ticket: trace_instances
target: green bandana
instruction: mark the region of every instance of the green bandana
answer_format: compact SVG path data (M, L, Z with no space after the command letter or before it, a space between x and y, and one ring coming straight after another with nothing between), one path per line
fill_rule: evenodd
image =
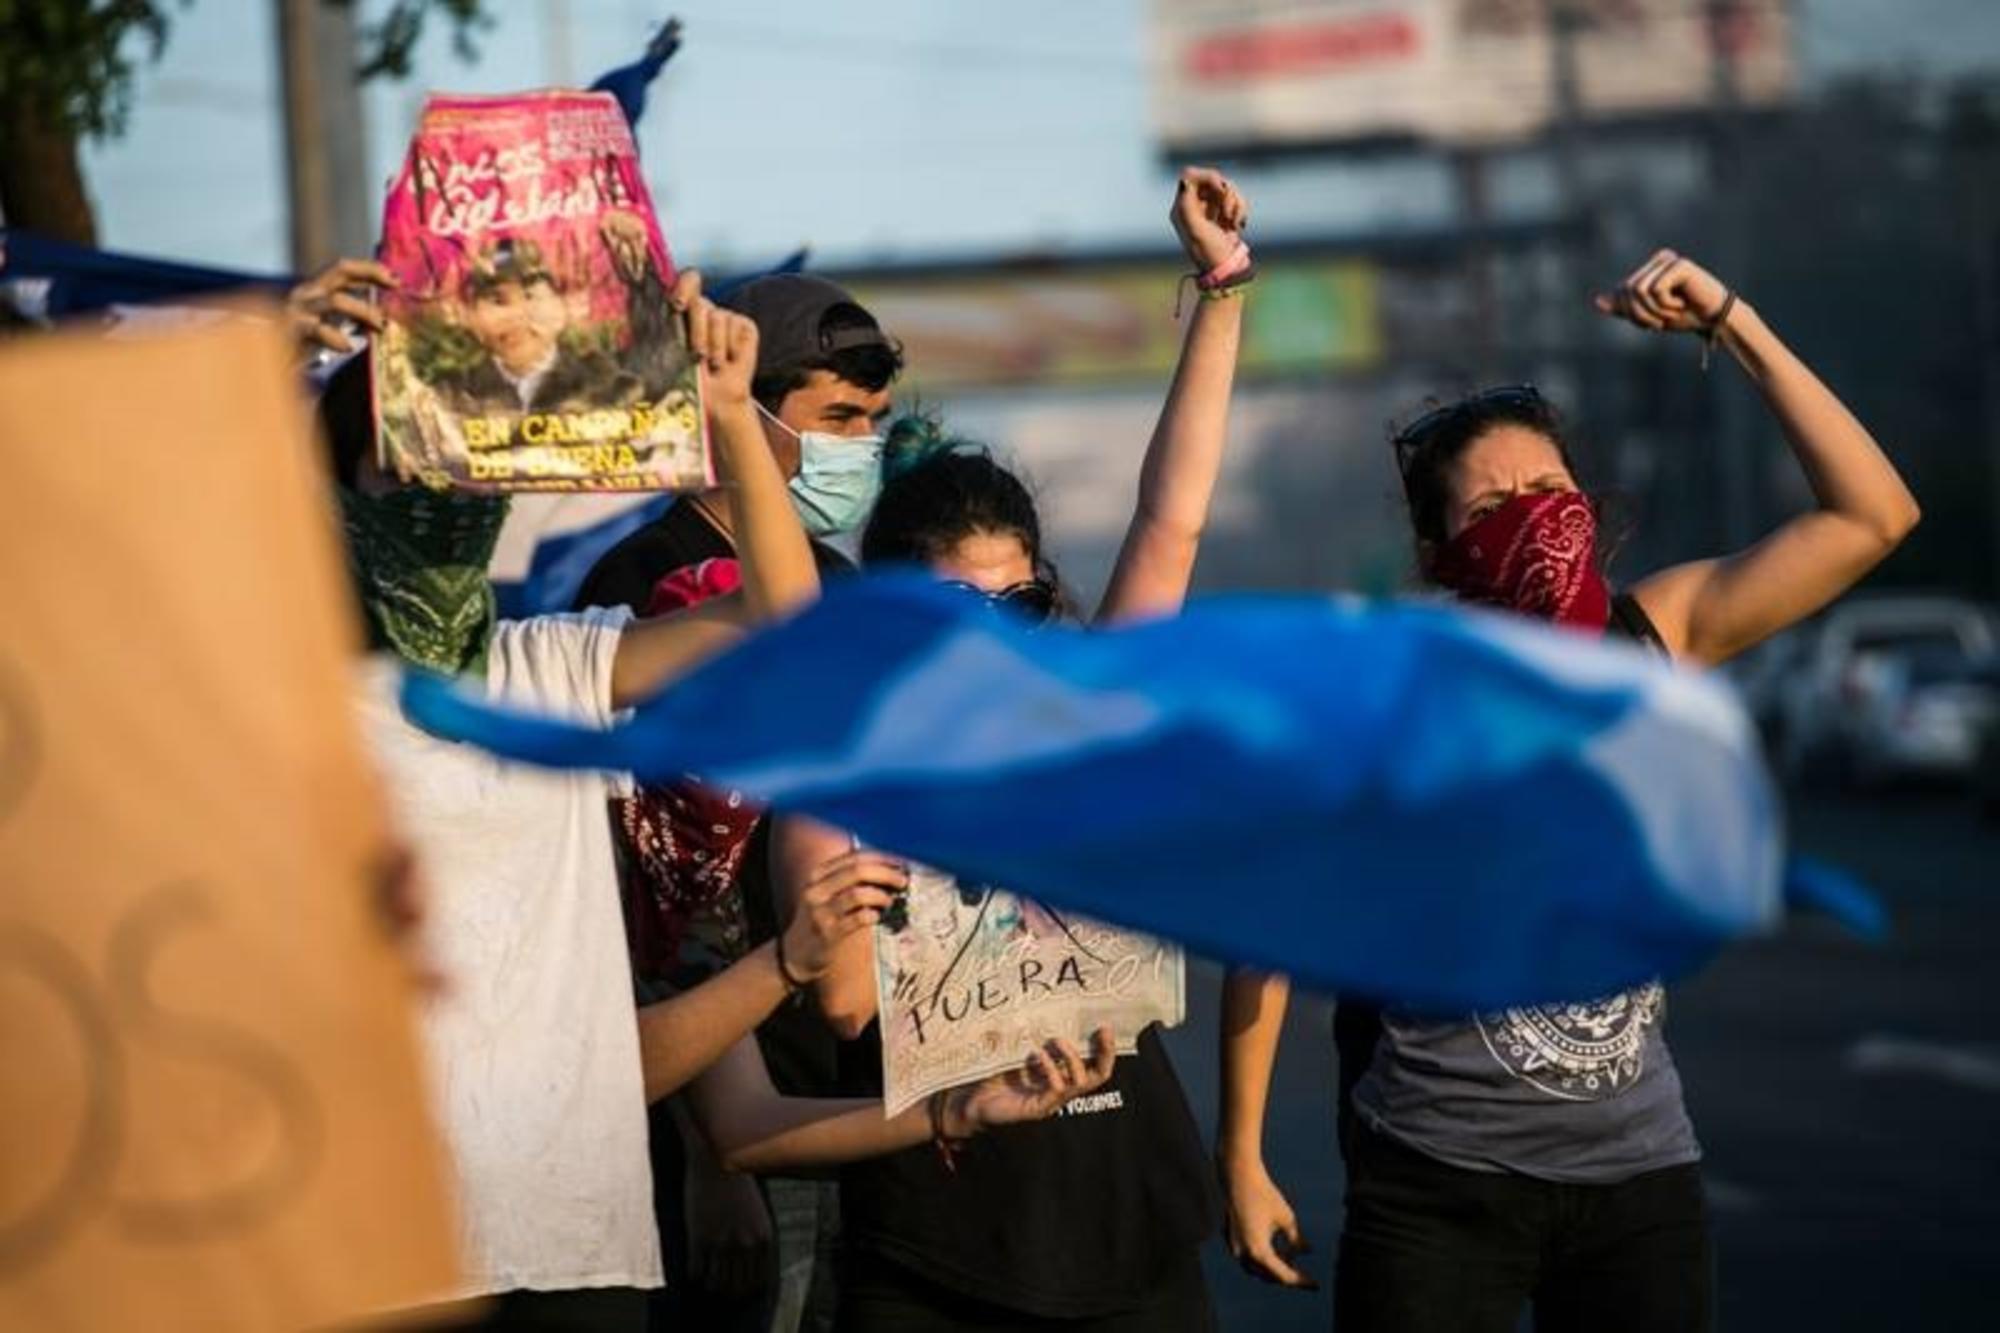
M366 618L371 649L388 648L409 663L450 675L483 672L497 613L487 568L508 508L508 497L402 488L380 495L365 495L342 487L339 499L353 573Z

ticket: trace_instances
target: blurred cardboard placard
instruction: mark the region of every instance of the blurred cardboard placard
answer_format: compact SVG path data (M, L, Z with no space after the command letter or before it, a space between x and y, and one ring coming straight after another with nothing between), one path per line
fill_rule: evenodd
M452 1289L454 1242L411 1029L410 982L380 923L373 886L387 859L384 811L350 722L352 631L332 518L285 341L274 320L238 314L180 333L117 340L73 332L0 341L0 464L7 474L0 551L0 1047L0 1329L281 1331L322 1326Z

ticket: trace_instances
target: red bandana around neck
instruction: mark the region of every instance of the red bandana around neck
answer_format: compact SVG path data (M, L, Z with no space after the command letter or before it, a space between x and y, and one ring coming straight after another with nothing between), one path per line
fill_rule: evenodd
M1516 496L1469 526L1439 550L1431 571L1434 580L1466 601L1494 606L1580 628L1602 631L1609 622L1610 596L1596 559L1596 517L1590 502L1580 493L1571 491Z

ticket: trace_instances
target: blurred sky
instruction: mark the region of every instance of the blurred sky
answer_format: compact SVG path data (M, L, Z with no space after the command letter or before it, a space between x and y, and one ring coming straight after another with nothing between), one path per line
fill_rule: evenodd
M410 80L372 85L366 99L372 170L380 183L399 161L424 90L500 91L588 80L636 56L659 18L678 13L687 23L686 45L656 86L640 135L648 176L678 258L714 268L768 261L809 240L819 262L1165 240L1166 177L1154 156L1146 115L1145 0L670 0L487 0L495 19L473 64L456 59L442 31L429 34ZM284 267L286 243L273 7L267 0L199 0L177 13L165 56L141 74L127 136L87 151L86 170L107 247L274 271ZM2000 0L1795 0L1799 62L1808 83L1862 65L1952 70L2000 64ZM1440 172L1380 165L1267 170L1254 183L1262 230L1338 230L1436 218L1449 202ZM381 0L361 0L364 15L381 11Z

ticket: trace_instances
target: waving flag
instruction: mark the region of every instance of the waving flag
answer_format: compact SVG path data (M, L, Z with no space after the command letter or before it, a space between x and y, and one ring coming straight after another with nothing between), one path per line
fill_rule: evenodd
M1499 616L1299 598L1228 598L1198 602L1178 618L1105 631L1032 630L947 587L903 580L853 580L789 623L754 637L642 706L625 726L598 732L491 711L432 678L407 681L404 706L419 726L529 762L633 771L655 780L689 772L854 831L869 844L1302 981L1448 1011L1587 997L1697 967L1724 942L1772 922L1780 902L1780 820L1752 730L1724 686L1625 649Z

